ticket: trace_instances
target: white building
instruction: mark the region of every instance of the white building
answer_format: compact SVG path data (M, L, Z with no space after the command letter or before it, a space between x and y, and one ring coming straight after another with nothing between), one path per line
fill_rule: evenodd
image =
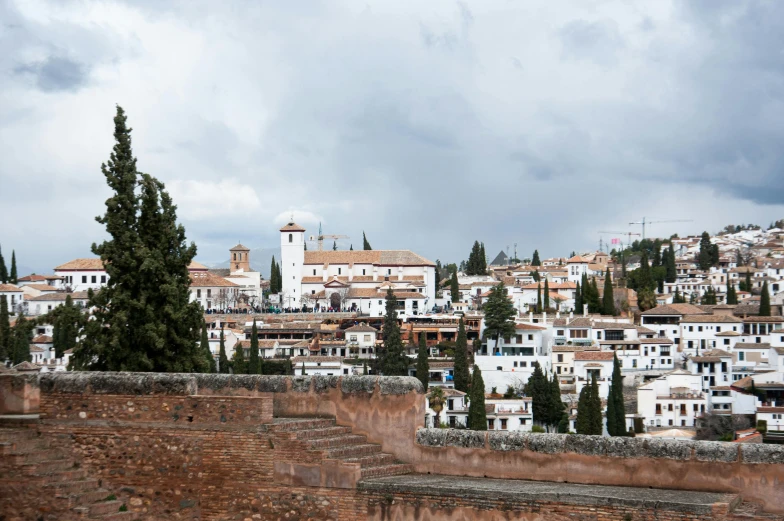
M421 313L435 301L435 263L407 250L305 251L305 229L291 221L280 229L281 241L282 307L287 308L300 308L303 304L303 294L308 295L311 301L323 292L323 299L333 308L345 308L344 304L347 294L352 290L376 290L386 282L392 286L395 293L416 294L424 297L412 299L412 312ZM378 301L377 297L360 303L372 311L372 300ZM332 281L339 281L342 285L326 287ZM417 302L417 309L413 310L413 301ZM356 299L365 298L354 293Z
M590 385L595 375L599 391L599 397L606 398L609 394L609 387L611 383L614 359L614 352L610 351L583 351L574 353L575 392L579 395L582 389L586 385Z
M343 375L350 375L355 373L355 368L358 372L361 368L353 365L344 363L342 357L326 356L297 356L292 359L292 365L296 375L300 375L304 366L306 376L307 375L338 376Z
M105 285L109 279L101 258L82 258L80 259L75 259L59 266L54 269L55 275L62 278L64 287L70 291L75 292L86 291L90 289L96 290Z
M81 308L87 307L88 297L86 290L81 292L67 293L63 292L47 293L35 297L29 298L25 301L25 309L27 314L35 316L45 314L57 307L65 304L66 299L70 295L74 305Z
M0 284L0 297L5 297L8 311L11 314L16 314L18 309L23 309L25 299L23 290L19 287L13 284Z
M588 268L589 264L588 260L578 255L567 260L568 279L570 282L577 283L582 283L582 275L588 275Z
M504 399L496 399L486 398L486 414L489 431L519 431L530 432L533 426L532 399L528 398Z
M190 302L196 301L199 302L204 310L225 310L231 308L235 308L238 302L239 292L239 286L225 278L213 274L208 271L195 271L190 273Z
M468 410L468 405L466 402L466 393L450 388L443 388L444 399L444 403L441 410L438 415L438 424L447 424L450 428L463 427L467 426ZM436 412L431 408L430 401L430 393L426 393L426 411L425 426L430 428L441 426L436 424Z
M638 403L638 414L642 416L646 425L650 427L694 427L697 417L706 412L708 407L708 398L702 389L702 376L682 370L677 370L666 374L642 386L637 389Z
M374 327L370 326L363 322L354 326L347 328L345 332L346 347L350 350L351 355L357 356L360 358L371 358L375 356L376 348L376 342L378 331Z

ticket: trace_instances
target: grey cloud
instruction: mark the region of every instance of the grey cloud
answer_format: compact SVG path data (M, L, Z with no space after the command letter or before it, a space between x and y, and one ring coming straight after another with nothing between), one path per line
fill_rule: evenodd
M89 72L87 67L66 57L51 56L42 62L21 65L14 69L15 73L21 75L32 75L38 88L45 92L76 91L87 83Z
M617 62L617 54L625 45L615 21L605 19L591 22L583 20L575 20L562 27L558 32L563 48L563 56L574 59L587 59L603 65L609 65Z

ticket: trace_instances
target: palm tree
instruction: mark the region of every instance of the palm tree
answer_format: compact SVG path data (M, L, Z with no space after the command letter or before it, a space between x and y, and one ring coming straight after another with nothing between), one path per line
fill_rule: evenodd
M429 402L430 408L434 411L435 415L434 423L434 427L439 428L440 426L440 413L443 409L445 401L445 396L442 388L434 385L433 389L429 395Z

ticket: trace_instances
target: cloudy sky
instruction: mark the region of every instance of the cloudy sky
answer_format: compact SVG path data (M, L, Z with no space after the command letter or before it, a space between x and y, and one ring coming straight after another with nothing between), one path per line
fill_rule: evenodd
M109 194L99 165L109 157L115 103L128 111L139 168L163 180L179 205L179 215L204 262L222 261L238 239L251 248L275 247L279 227L291 214L314 234L321 220L326 232L351 236L342 246L360 246L363 229L375 249L407 248L441 261L465 259L475 238L485 242L489 256L516 243L522 257L537 247L545 257L598 247L599 230L630 230L629 222L641 219L689 219L693 222L652 225L650 232L663 235L715 231L730 223L767 223L784 216L784 31L784 1L711 0L690 2L561 0L395 1L72 1L0 0L0 244L7 259L15 248L20 264L40 272L73 258L90 255L89 245L103 236L95 220Z

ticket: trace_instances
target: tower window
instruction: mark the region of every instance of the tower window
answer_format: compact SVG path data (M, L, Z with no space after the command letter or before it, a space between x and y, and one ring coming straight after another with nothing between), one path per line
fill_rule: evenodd
M292 243L293 241L293 234L289 234L289 243Z

